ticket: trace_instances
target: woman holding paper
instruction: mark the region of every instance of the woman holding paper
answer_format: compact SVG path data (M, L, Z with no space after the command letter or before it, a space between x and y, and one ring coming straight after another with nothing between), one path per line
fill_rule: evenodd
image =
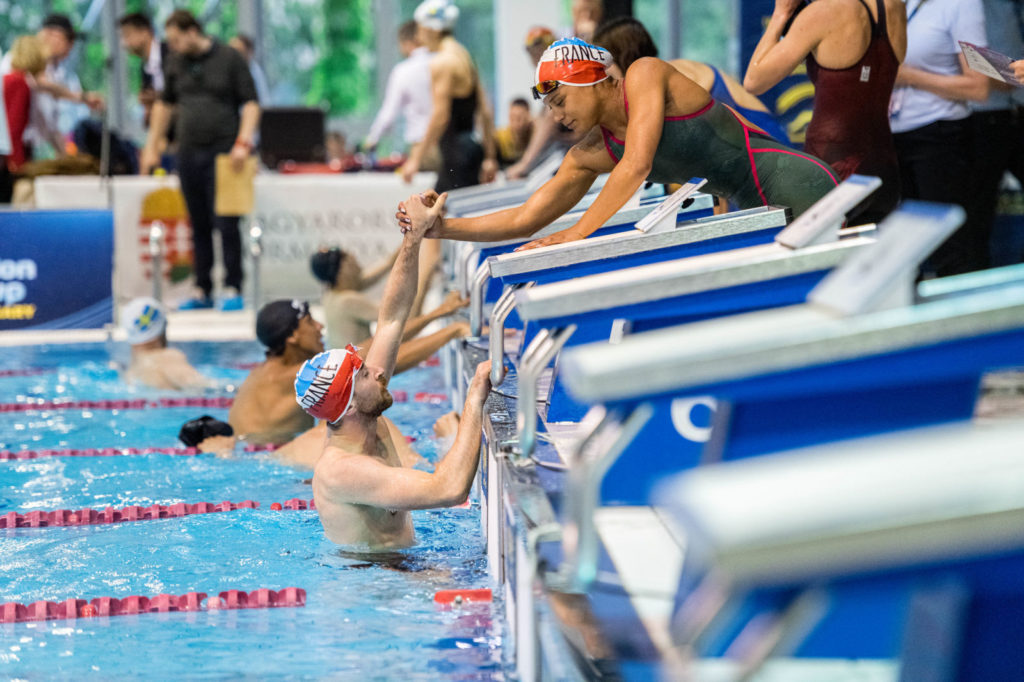
M558 122L587 135L568 152L556 176L539 189L523 206L474 218L451 218L440 221L426 233L429 237L479 241L495 241L529 236L573 208L601 173L611 173L599 196L575 226L520 247L526 249L585 238L612 217L647 180L662 183L684 183L694 177L706 178L709 193L728 198L742 209L767 205L788 206L796 218L838 184L834 172L821 160L786 147L746 121L668 63L652 57L634 61L622 79L611 77L606 70L613 62L610 52L573 37L551 44L538 65L534 97L544 100ZM409 223L402 204L396 217L404 231Z

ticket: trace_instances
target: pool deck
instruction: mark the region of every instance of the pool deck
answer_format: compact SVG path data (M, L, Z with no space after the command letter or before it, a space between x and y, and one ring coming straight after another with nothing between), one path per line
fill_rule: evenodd
M203 341L236 341L255 340L255 313L251 308L235 312L223 312L216 310L173 311L168 314L168 340L172 342ZM115 341L124 341L124 331L112 324L109 329L81 330L33 330L0 332L0 347L45 344L102 343L110 337ZM322 307L313 304L310 311L317 320L323 320Z

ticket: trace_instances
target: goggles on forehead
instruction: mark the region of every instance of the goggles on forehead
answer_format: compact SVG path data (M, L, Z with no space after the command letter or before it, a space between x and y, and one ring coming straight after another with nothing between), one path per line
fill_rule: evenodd
M541 81L531 88L531 91L535 100L540 100L542 99L557 89L560 83L556 80L547 80L545 81Z

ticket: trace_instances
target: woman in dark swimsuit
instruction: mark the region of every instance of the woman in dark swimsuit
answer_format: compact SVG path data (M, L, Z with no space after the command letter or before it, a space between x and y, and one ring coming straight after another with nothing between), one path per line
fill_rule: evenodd
M903 0L817 0L805 5L799 0L776 0L774 13L752 57L744 82L746 88L757 95L765 92L791 73L805 59L808 75L815 87L814 115L807 131L805 150L829 162L843 180L855 173L880 177L884 184L866 203L850 214L850 220L877 222L894 209L900 198L900 172L888 116L889 104L898 69L906 53L906 12Z
M574 130L590 132L569 151L557 174L522 206L474 218L446 218L426 232L431 237L479 241L495 241L529 236L570 210L580 200L601 173L610 172L610 177L597 198L576 225L520 248L529 248L585 238L612 217L645 182L682 183L693 177L707 178L706 191L727 198L742 209L767 205L788 206L797 217L838 184L834 172L821 160L787 147L760 132L730 108L713 100L708 92L663 61L653 58L642 58L632 64L622 80L609 77L605 69L613 63L608 51L572 38L553 43L538 66L535 95L544 98L556 120ZM409 223L401 204L397 216L402 227Z

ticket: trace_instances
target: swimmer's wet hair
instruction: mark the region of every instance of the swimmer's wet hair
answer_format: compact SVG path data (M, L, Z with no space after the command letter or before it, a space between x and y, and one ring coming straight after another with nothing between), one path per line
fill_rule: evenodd
M345 252L337 247L333 247L326 249L321 249L311 256L310 265L314 277L328 286L334 286L336 282L341 263L345 256Z
M641 22L631 17L619 17L603 23L596 29L592 41L595 45L607 49L612 55L616 64L623 73L637 60L644 57L658 57L658 49L650 34Z

